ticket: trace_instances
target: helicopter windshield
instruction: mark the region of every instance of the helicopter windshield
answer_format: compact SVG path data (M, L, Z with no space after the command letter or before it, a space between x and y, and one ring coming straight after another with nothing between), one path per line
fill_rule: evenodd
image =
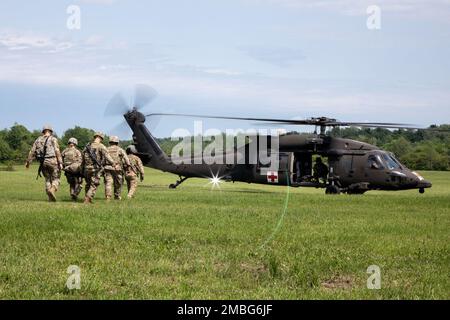
M384 169L384 166L382 161L380 155L370 155L368 158L368 163L369 167L373 169L377 169L379 170Z
M395 157L390 154L386 153L382 153L382 157L385 163L390 170L401 169L402 169L402 167L400 163Z

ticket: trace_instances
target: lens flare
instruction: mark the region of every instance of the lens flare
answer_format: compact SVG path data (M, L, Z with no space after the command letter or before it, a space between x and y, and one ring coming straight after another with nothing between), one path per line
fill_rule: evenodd
M212 174L212 177L209 177L209 186L210 184L212 189L216 189L216 188L220 189L220 184L223 183L222 178L217 175Z

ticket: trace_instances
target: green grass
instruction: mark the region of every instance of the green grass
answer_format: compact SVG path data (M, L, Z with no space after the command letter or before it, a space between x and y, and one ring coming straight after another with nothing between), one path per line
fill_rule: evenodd
M270 237L282 217L288 188L237 183L223 184L221 190L212 191L206 180L189 180L177 190L169 190L166 186L176 180L173 175L147 170L147 180L139 190L136 200L107 203L103 200L103 188L99 192L94 206L70 203L66 181L58 194L60 202L53 204L46 203L42 180L35 182L35 170L26 171L19 168L14 172L0 172L0 299L345 299L450 299L450 172L424 172L424 176L435 184L422 196L416 191L392 192L370 192L362 196L326 196L321 189L291 189L287 211L278 231L265 247L260 248ZM65 288L67 277L66 270L71 264L81 267L81 291L70 291ZM382 273L382 290L368 290L366 269L371 265L380 265Z

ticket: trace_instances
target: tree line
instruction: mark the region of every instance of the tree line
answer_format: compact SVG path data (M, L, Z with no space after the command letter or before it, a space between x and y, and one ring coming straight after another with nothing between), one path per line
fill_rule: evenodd
M37 138L42 134L40 130L29 131L25 126L18 124L14 124L11 128L5 129L0 131L0 162L7 163L21 163L25 161L27 157L32 145ZM61 149L64 149L71 137L74 137L78 139L78 146L81 150L91 141L95 132L94 130L76 126L76 127L66 130L61 137L56 136L59 140ZM122 141L121 146L125 147L131 143L130 141ZM104 142L107 146L109 139L107 135Z
M422 130L396 130L394 131L382 128L372 129L367 128L363 129L351 127L349 128L334 128L328 133L334 137L339 137L363 141L377 146L385 150L393 152L401 162L411 169L420 170L433 170L446 171L450 170L450 125L443 125L439 126L433 126L428 129ZM35 140L42 133L38 130L30 131L24 125L16 124L11 127L0 131L0 162L5 163L21 163L25 160L32 145ZM65 146L70 137L76 137L79 142L79 148L83 148L91 141L94 134L93 130L77 126L65 131L60 139L61 149ZM172 149L179 141L174 141L170 138L158 139L163 150L170 155ZM122 141L120 146L125 147L131 143L131 141ZM105 144L108 144L108 137L106 137Z

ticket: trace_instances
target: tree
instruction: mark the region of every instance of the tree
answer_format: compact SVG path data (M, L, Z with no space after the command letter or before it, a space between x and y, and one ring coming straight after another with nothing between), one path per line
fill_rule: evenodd
M418 170L449 170L449 157L444 154L438 152L436 145L431 142L427 141L428 142L422 142L413 148L408 154L403 157L402 161L410 168Z
M368 143L368 144L375 145L375 147L378 143L376 142L378 142L376 137L368 135L361 135L356 138L356 140Z
M9 145L1 135L0 136L0 162L3 162L11 160L13 157L13 151Z
M39 135L41 133L37 132L32 133L24 126L16 123L4 134L4 139L8 144L12 151L8 160L12 160L18 162L23 162L27 157L32 144L36 138L36 133Z
M96 132L91 129L83 128L78 126L74 127L74 128L66 130L63 135L61 139L61 148L63 148L63 146L67 145L69 139L73 137L74 137L78 140L78 144L79 148L83 149L89 142L91 142L95 133Z
M5 138L10 147L14 150L20 149L23 143L24 142L28 144L32 144L33 142L33 137L30 131L25 127L16 123L7 133Z
M384 149L385 149L392 152L401 160L403 160L403 157L410 152L412 148L411 143L404 137L402 136L398 138L393 140L385 145L384 144Z

